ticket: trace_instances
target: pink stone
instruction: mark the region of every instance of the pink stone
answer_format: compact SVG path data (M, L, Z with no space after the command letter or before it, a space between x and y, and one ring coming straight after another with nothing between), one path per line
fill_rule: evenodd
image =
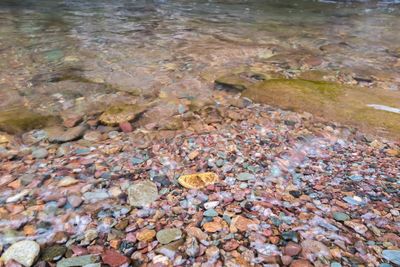
M285 247L284 250L284 254L290 256L294 256L299 254L301 250L301 246L300 245L293 242L289 242Z
M128 133L133 131L133 127L132 127L131 123L127 122L123 122L119 124L120 129L125 133Z
M230 240L224 244L223 247L224 250L230 252L228 251L232 251L238 248L239 246L239 242L235 240Z

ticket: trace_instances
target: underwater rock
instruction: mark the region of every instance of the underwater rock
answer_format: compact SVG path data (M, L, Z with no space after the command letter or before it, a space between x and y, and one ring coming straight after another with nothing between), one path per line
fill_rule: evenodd
M39 244L34 241L28 240L24 240L13 244L5 251L1 257L1 259L5 262L12 260L13 260L21 264L26 267L32 266L33 264L36 260L38 256L40 251L40 247Z
M325 119L338 122L346 125L350 125L358 127L367 132L382 134L382 129L385 129L384 134L396 136L400 133L400 125L398 122L400 118L400 114L375 109L367 106L372 103L379 103L379 105L396 108L400 102L400 94L395 92L377 92L368 88L362 88L354 86L347 86L332 82L318 81L313 81L298 79L271 79L254 84L242 92L242 96L247 97L255 102L267 104L290 110L306 112L322 117Z
M113 126L117 126L121 123L128 122L130 122L134 120L139 117L142 113L146 111L146 107L144 106L138 105L120 104L122 105L115 105L110 107L106 109L100 117L99 119L101 123L106 125Z
M218 182L219 178L218 178L217 174L209 172L210 173L201 173L195 174L183 175L179 177L178 181L183 187L191 189L199 189L215 183Z
M136 207L141 207L149 205L158 199L158 190L156 184L150 181L143 181L135 183L128 188L128 196L129 204Z
M87 129L88 128L84 125L80 125L72 128L68 128L66 129L62 127L53 127L46 129L46 130L48 137L49 142L54 143L63 143L73 141L81 138L84 134Z
M226 75L215 80L215 84L217 89L219 89L231 91L237 91L241 92L247 89L247 82L241 78L236 75Z
M58 117L49 115L43 115L23 108L19 108L14 110L0 111L0 130L12 134L20 134L34 129L38 129L57 124L62 120Z

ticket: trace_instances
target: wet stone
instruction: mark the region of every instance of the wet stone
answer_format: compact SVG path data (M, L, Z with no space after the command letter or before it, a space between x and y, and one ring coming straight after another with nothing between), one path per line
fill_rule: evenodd
M210 173L200 173L187 175L183 175L179 177L178 181L183 187L191 189L198 189L203 188L209 185L211 185L217 182L218 182L219 179L217 174L209 172Z
M205 233L199 228L190 226L191 227L187 227L185 230L188 236L192 236L196 238L200 241L205 240L207 239L208 235Z
M96 255L82 255L84 256L80 256L62 259L63 260L58 261L56 266L59 267L73 267L77 266L79 267L95 263L99 261L100 257Z
M153 240L156 235L156 231L155 230L145 229L141 231L137 234L137 239L140 241L144 242L148 242L152 240Z
M313 265L310 261L301 259L297 260L294 260L290 265L290 267L313 267Z
M218 212L213 209L210 209L206 210L203 214L204 216L209 217L214 217L218 216Z
M302 192L300 191L295 190L291 190L290 192L289 190L289 194L296 198L299 198L302 194Z
M188 237L185 242L185 253L190 257L196 257L199 253L200 249L197 239L193 237Z
M83 139L91 142L96 142L101 140L102 136L102 134L100 132L96 131L89 131L84 134Z
M351 221L345 221L344 224L349 227L353 229L356 232L363 235L368 231L368 229L365 225Z
M255 176L253 174L249 173L240 173L239 175L238 173L237 180L242 181L254 180L255 178Z
M20 180L22 185L27 185L29 184L34 180L35 176L34 174L24 174L18 179Z
M346 221L350 220L350 216L345 213L341 212L334 212L333 215L334 219L337 221L343 222Z
M109 198L109 194L104 190L96 190L98 191L89 192L85 192L83 195L85 201L90 202L95 202Z
M285 255L294 256L298 255L299 254L301 250L301 246L300 245L293 242L290 242L285 246L284 251Z
M132 127L131 123L127 122L123 122L119 123L119 126L122 131L122 132L127 133L131 132L133 131L133 127Z
M22 241L20 241L11 245L2 255L1 258L3 261L7 263L8 261L13 260L27 267L32 266L38 257L39 256L40 248L39 244L34 241L26 240Z
M33 150L32 155L33 158L38 159L42 159L47 157L48 155L48 151L44 148L40 148Z
M392 263L397 264L395 265L400 265L400 250L385 250L383 251L382 252L382 256L387 260Z
M41 255L41 260L47 261L51 261L50 262L59 260L65 253L67 250L65 246L57 245L46 248Z
M118 267L126 265L129 263L129 259L127 257L112 249L107 249L104 254L101 255L103 262L111 267Z
M40 114L24 108L20 106L20 108L14 110L0 111L0 130L12 134L21 134L28 131L35 129L40 129L47 126L53 125L59 122L59 118L54 116L49 116Z
M167 244L177 240L181 238L182 236L182 231L176 228L172 228L170 229L164 229L158 232L157 231L156 237L158 241L162 244Z
M146 109L146 107L139 105L134 105L122 104L120 105L115 105L108 108L103 113L99 118L100 122L106 125L114 126L118 126L121 123L130 122L134 120L142 114Z
M136 183L132 185L128 188L128 196L129 204L136 207L142 207L147 206L151 204L158 199L158 190L156 184L150 181L142 181Z
M322 243L318 241L310 240L304 240L301 244L302 250L301 255L305 258L311 261L315 261L317 259L326 259L328 260L332 258L329 248Z
M80 206L82 204L83 200L80 196L76 195L71 195L67 197L67 200L70 205L74 208L76 208Z
M60 127L55 127L46 129L46 130L48 137L49 142L54 143L63 143L73 141L81 138L84 134L87 128L86 127L81 125L82 126L78 126L71 128L67 128L67 129Z

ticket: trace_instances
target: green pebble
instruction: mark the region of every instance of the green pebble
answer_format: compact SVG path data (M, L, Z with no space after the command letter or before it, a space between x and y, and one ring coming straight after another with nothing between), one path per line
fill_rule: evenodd
M213 209L210 209L206 210L203 214L204 216L209 217L214 217L218 216L218 213Z
M336 221L341 221L341 222L350 220L350 216L345 213L341 212L335 212L334 211L333 216Z

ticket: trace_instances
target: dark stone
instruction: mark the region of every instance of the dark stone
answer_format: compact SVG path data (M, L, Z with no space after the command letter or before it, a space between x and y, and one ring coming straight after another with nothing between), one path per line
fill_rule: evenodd
M302 192L297 190L291 190L290 192L289 190L289 195L290 193L293 197L298 198L302 195Z

